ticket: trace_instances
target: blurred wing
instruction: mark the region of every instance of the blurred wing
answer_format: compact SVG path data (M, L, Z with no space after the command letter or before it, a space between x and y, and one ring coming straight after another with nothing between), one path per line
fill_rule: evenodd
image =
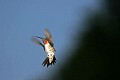
M45 32L46 38L52 47L53 46L54 46L53 42L52 41L52 37L49 31L47 30L49 29L45 29Z
M47 39L51 39L52 41L52 37L49 31L47 30L49 29L45 29L45 34Z
M45 51L45 48L43 44L37 39L34 37L32 37L32 41L43 47Z

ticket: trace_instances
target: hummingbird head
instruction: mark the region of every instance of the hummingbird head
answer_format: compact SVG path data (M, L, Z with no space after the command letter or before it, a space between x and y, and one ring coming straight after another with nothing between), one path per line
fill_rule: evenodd
M47 45L48 41L41 37L36 36L36 37L41 39L45 45L46 43Z
M42 40L44 44L47 44L49 42L43 38L40 39Z
M47 44L49 42L45 39L40 37L44 44Z

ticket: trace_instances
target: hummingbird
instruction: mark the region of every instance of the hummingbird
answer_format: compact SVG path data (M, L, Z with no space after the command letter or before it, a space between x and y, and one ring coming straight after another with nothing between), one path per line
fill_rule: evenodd
M46 36L46 38L38 37L40 36L35 36L33 39L33 41L43 47L44 50L46 54L46 58L43 62L42 64L44 68L45 65L47 65L48 68L48 66L53 64L53 66L56 62L56 58L55 55L56 49L55 51L54 45L52 41L52 37L49 31L47 30L49 29L45 29L44 31ZM42 40L43 44L41 42L36 38L40 38Z

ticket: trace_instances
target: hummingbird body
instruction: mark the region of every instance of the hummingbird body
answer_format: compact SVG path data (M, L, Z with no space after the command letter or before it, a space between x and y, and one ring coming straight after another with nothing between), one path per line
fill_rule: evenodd
M47 68L50 64L51 65L56 63L55 52L56 51L54 47L54 45L52 41L52 38L48 30L46 28L45 30L46 38L42 38L37 36L36 37L41 39L43 41L44 45L39 41L35 38L33 38L33 41L40 45L44 48L44 52L45 51L47 56L43 63L42 64L43 66L47 65Z
M53 47L50 47L52 46L48 43L46 44L45 45L45 50L46 54L49 59L49 63L51 63L53 60L54 55L55 57L55 52Z

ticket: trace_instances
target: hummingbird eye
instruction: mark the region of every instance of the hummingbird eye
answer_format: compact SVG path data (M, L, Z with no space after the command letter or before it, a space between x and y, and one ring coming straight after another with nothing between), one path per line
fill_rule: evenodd
M45 42L48 42L46 39Z

